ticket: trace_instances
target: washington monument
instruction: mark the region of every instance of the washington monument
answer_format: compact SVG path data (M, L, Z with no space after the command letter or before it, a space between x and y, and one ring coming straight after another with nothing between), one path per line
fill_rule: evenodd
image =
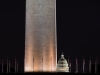
M47 72L56 71L57 63L57 40L56 33L57 35L56 30L56 0L26 0L26 21L25 26L26 24L25 31L25 50L24 67L24 72Z

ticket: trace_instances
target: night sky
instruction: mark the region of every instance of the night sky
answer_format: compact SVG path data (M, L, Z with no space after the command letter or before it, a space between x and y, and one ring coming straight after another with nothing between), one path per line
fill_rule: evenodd
M88 67L89 59L90 55L93 63L94 63L94 59L97 57L100 61L100 50L100 28L100 2L96 0L92 1L86 0L88 1L76 0L57 0L57 53L58 51L57 56L59 60L62 50L64 54L66 59L67 59L69 55L70 60L71 58L72 66L72 71L75 71L75 60L76 56L77 56L79 64L79 70L81 73L82 69L82 62L83 56L85 57L86 61L87 69ZM14 67L14 61L15 55L19 62L19 68L22 72L23 71L24 61L25 40L25 0L0 0L0 64L2 59L3 60L4 60L6 64L6 60L7 56L11 61L11 66Z

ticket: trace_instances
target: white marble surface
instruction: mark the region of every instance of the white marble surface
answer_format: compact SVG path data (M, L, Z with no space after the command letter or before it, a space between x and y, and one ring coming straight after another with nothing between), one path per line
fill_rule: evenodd
M56 6L56 0L26 0L26 27L25 31L26 29L25 36L25 64L24 68L26 72L29 71L30 71L30 72L34 70L35 71L56 71L57 61L57 51L56 30L56 9L55 4Z

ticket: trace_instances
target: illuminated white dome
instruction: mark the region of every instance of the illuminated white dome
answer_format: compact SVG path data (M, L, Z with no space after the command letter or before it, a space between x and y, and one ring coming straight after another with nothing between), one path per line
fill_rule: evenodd
M58 62L57 67L57 71L60 72L69 72L69 69L67 61L64 57L64 54L62 52L61 57Z

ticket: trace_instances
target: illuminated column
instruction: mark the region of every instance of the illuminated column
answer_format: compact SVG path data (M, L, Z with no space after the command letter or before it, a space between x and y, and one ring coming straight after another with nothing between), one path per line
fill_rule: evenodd
M16 69L18 73L18 62L17 60Z
M11 68L10 59L9 61L9 74L10 72L10 66Z
M3 72L3 59L2 61L2 74Z
M51 71L51 56L52 58L52 71L56 71L57 61L57 49L56 32L56 0L26 0L26 19L25 36L25 50L24 71L27 72L38 72L42 71L46 72ZM33 56L34 58L34 65L33 62ZM42 62L43 60L43 64Z
M16 63L17 65L16 60L16 56L15 59L15 74L16 72Z
M8 72L9 65L8 56L7 57L7 74Z

